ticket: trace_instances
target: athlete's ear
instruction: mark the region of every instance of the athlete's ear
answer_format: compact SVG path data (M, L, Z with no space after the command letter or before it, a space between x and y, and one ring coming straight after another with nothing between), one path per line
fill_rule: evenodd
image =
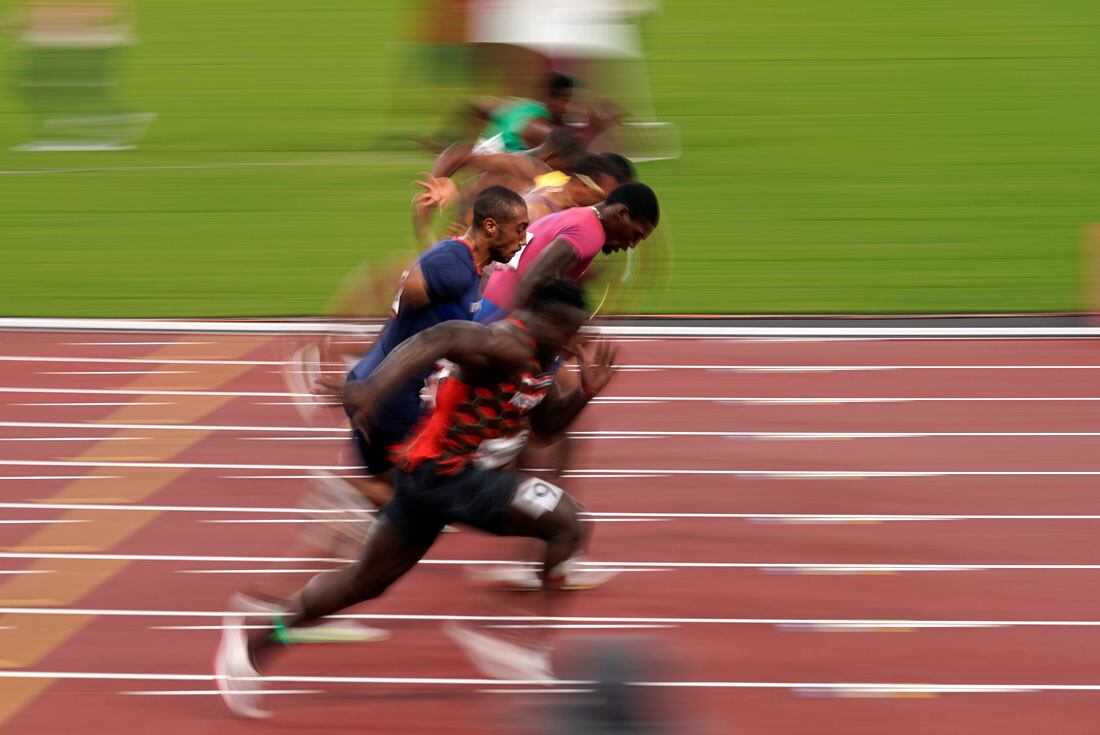
M499 227L495 219L491 218L485 218L483 222L482 229L490 236L497 234Z

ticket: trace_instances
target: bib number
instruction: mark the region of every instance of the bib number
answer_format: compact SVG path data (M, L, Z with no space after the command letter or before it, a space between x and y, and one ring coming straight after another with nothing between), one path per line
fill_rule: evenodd
M534 518L538 518L547 512L553 511L559 503L564 492L561 488L537 478L529 478L519 484L512 505Z

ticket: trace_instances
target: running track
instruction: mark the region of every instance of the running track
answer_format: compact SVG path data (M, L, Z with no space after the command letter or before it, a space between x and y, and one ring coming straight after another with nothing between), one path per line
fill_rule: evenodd
M570 595L553 624L581 626L559 631L564 647L592 636L648 635L676 658L660 692L729 733L842 733L846 735L1095 733L1100 716L1100 387L1100 351L1091 340L816 340L680 339L623 341L620 361L629 366L584 417L570 488L587 502L597 523L593 558L628 570L600 590ZM6 733L88 732L145 733L243 732L520 733L516 706L533 695L485 691L529 689L483 681L439 629L441 617L525 615L526 598L502 602L473 591L462 570L471 563L511 557L513 545L470 532L446 535L425 563L383 599L353 611L394 632L390 641L362 646L300 646L275 664L271 688L300 692L270 697L277 718L264 723L235 722L208 691L218 615L231 591L256 578L244 571L325 567L280 559L298 524L255 521L293 521L309 467L346 473L338 415L310 427L298 416L279 369L293 342L280 336L81 332L0 332L0 728Z

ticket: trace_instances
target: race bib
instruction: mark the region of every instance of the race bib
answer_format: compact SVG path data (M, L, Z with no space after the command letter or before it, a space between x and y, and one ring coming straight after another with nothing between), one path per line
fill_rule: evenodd
M538 518L545 513L552 511L556 508L564 492L561 488L537 478L529 478L519 484L512 505L534 518Z

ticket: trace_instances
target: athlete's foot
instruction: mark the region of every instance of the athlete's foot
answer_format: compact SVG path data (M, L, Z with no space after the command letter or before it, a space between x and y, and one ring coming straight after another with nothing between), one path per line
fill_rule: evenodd
M474 667L484 675L492 678L511 681L542 682L551 682L556 680L552 670L549 647L541 645L524 645L470 626L456 623L444 624L444 632L460 646Z
M537 591L543 589L543 581L535 566L531 564L509 564L472 570L471 575L476 581L490 588L511 591ZM586 566L583 557L578 556L565 561L555 569L552 575L554 589L568 591L578 591L594 589L606 583L618 575L618 571Z
M369 626L353 620L329 620L309 627L287 629L280 634L280 641L286 643L366 643L383 641L391 637L390 631ZM270 621L286 612L285 606L280 603L238 593L231 600L232 609L253 615L266 621Z
M240 717L256 719L270 717L272 713L262 707L263 684L249 654L244 615L230 614L223 618L222 637L215 659L214 669L215 681L223 701L234 714Z

